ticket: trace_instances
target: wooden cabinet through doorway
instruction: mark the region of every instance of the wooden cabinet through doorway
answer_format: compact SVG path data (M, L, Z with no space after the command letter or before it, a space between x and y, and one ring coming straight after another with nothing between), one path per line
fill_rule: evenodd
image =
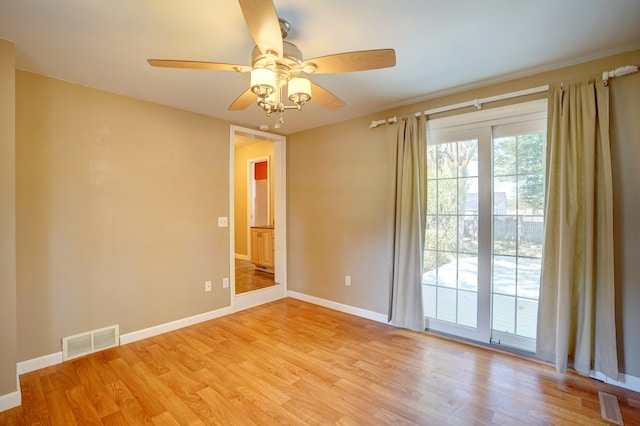
M268 272L273 273L274 269L274 231L272 227L251 227L251 261L255 266L258 269Z

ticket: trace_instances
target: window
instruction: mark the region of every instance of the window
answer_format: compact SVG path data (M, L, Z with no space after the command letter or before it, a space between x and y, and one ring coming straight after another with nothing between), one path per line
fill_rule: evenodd
M499 343L530 351L535 351L535 343L543 232L544 173L546 142L546 101L535 101L518 105L429 121L428 125L427 170L428 187L423 284L424 305L428 328L483 342Z

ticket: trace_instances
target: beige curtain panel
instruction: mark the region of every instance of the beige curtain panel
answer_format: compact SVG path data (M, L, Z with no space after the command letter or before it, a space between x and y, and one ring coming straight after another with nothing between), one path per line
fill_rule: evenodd
M389 314L389 320L393 325L418 331L423 331L425 327L424 311L422 299L422 276L426 219L426 126L423 118L412 116L399 119L395 126L397 130L393 141L396 153L393 265Z
M618 368L616 343L614 278L612 177L606 88L600 80L567 84L554 90L549 99L549 108L547 158L547 184L545 215L545 237L540 301L539 305L537 349L541 358L555 363L558 371L565 372L569 366L586 375L596 370L614 379L618 379Z

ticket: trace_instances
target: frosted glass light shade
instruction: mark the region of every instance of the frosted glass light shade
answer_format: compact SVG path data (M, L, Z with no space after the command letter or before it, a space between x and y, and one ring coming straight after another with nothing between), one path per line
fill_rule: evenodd
M251 71L251 90L259 96L266 96L270 94L275 90L276 82L275 74L272 69L264 68L256 68Z
M294 78L288 81L288 98L292 101L296 103L303 103L309 101L311 98L311 83L308 79L302 78Z

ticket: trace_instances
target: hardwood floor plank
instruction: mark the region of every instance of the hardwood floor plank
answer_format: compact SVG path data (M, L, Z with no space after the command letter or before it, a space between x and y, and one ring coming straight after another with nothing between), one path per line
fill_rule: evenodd
M625 426L640 426L640 394L573 374L559 374L550 366L523 358L429 334L399 329L293 299L284 299L268 304L70 361L21 376L22 406L0 413L0 425L83 425L96 424L119 425L170 425L181 424L246 425L282 424L301 425L388 425L603 425L597 392L601 390L618 396Z
M235 371L239 378L246 382L251 383L253 388L262 394L271 401L277 404L283 404L291 398L286 393L286 389L285 387L284 392L279 389L277 385L273 385L263 378L268 378L268 373L264 372L252 372L244 367L246 362L238 365L238 367ZM286 385L280 383L280 388L282 388Z
M342 416L336 423L337 426L359 426L360 424L348 416Z
M101 418L118 411L118 405L114 402L96 370L93 367L88 357L84 357L72 361L86 394L99 417Z
M187 347L191 349L190 353L191 352L196 352L201 355L206 355L211 352L213 347L221 341L215 341L211 339L207 336L202 333L203 327L190 327L183 330L185 332L180 334L183 336L183 341Z
M175 419L171 413L167 411L164 412L156 416L152 419L154 425L157 426L181 426L179 422Z
M53 425L77 425L72 405L66 396L66 392L63 390L54 390L46 394L46 404L49 417Z
M129 426L130 424L124 414L119 411L110 414L102 418L102 424L106 426Z
M137 375L135 371L122 358L118 358L110 361L110 364L119 375L122 388L126 389L126 393L131 395L140 406L146 415L152 419L161 414L166 410L161 401L161 395L155 394L147 386Z
M156 397L160 397L161 403L171 414L173 418L181 424L190 424L197 420L197 417L181 399L174 393L172 389L168 386L156 375L152 369L148 368L146 364L142 363L137 363L130 367L136 375L144 384Z
M82 425L102 425L101 417L96 410L91 400L86 391L84 386L77 386L66 391L68 401L77 422Z
M241 414L244 408L235 400L230 401L223 397L216 391L210 387L199 390L198 394L207 408L207 414L206 418L211 420L211 424L230 425L255 425L255 423L247 419Z
M254 360L242 362L239 366L243 368L248 372L264 379L274 386L281 387L290 386L301 378L295 374L290 374L287 370L277 366L276 364L270 362L271 358L263 362L263 360Z
M131 343L127 345L121 346L122 350L118 351L119 359L122 359L126 364L130 365L134 365L143 361L138 354L146 352L146 348L149 344L149 340L146 341L138 341Z
M134 364L138 362L144 362L150 370L151 370L157 375L161 375L169 372L170 368L164 364L162 359L158 355L156 351L156 353L149 351L149 347L154 345L148 345L143 347L138 347L134 349L137 358L133 362Z
M116 381L107 384L107 388L110 394L118 406L120 411L129 424L134 425L148 425L152 424L152 420L139 403L135 396L131 393L124 383L120 381Z
M370 401L364 400L349 392L347 392L335 385L331 385L319 380L311 380L314 378L304 378L295 383L295 387L301 390L303 393L315 395L320 400L326 403L330 401L330 407L340 415L343 413L349 413L349 418L361 424L368 424L371 419L371 413L375 413L379 408ZM336 421L340 421L341 417Z
M118 380L117 376L109 364L109 355L115 353L115 351L103 351L88 355L86 358L90 363L91 367L100 378L100 380L105 386Z
M195 371L199 371L202 367L193 370L186 367L183 363L189 358L181 357L173 351L167 351L156 345L149 348L150 353L151 352L167 367L168 371L157 376L162 378L175 376L177 381L184 389L194 393L203 388L206 387L206 383L200 380L197 376L193 374Z
M300 424L311 425L332 424L337 423L344 415L335 410L335 408L320 399L317 394L306 392L302 389L290 393L291 399L283 404L283 408L300 420Z
M23 404L19 407L14 409L16 415L6 421L6 425L25 424L50 424L46 401L38 372L31 372L21 376L21 393ZM22 422L17 422L19 418Z
M43 386L43 390L46 396L50 392L61 391L63 392L67 389L82 385L82 383L79 377L70 363L63 363L46 369L46 374L42 375L41 380Z
M307 374L311 374L320 377L327 382L334 383L341 377L325 365L320 363L306 352L303 350L294 351L301 346L296 345L292 346L281 342L272 348L273 351L277 351L279 357L286 361L291 365L298 367L301 377L306 377ZM310 351L312 348L306 348Z

